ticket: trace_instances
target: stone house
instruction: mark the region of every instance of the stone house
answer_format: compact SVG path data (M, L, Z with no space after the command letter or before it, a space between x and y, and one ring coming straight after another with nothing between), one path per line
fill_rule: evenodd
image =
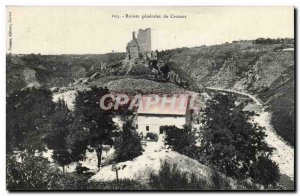
M176 97L176 100L172 97L160 97L159 101L155 104L153 104L147 107L147 101L152 98L148 96L143 96L141 100L140 106L137 111L137 131L144 136L149 132L152 132L158 134L163 134L161 127L164 126L176 126L182 128L184 124L191 125L192 121L192 114L189 108L190 100L189 96Z

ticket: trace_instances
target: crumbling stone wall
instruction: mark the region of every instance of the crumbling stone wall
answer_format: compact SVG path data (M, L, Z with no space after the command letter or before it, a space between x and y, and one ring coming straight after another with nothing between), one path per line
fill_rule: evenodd
M139 29L137 37L138 42L140 49L141 52L151 52L151 30L152 29L148 28L144 30L143 29Z
M133 32L132 35L132 39L131 41L127 43L126 50L129 55L129 58L132 59L138 58L139 54L139 45L135 35L135 32Z
M135 59L139 57L139 53L140 53L144 56L146 56L151 53L151 30L152 29L148 28L144 30L143 29L139 29L137 37L136 39L135 32L132 33L132 39L127 45L126 50L129 55L130 60L131 59Z
M139 57L139 51L138 47L134 46L131 47L130 46L127 52L129 53L130 60L131 59L135 59Z

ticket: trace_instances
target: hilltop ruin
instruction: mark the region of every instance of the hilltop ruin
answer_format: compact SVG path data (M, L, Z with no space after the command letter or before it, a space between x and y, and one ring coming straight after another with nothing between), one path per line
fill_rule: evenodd
M151 53L151 28L148 28L144 30L139 28L138 33L136 38L135 31L132 34L132 39L131 41L127 43L126 50L129 55L129 59L134 59L138 58L141 53L142 56L146 56Z

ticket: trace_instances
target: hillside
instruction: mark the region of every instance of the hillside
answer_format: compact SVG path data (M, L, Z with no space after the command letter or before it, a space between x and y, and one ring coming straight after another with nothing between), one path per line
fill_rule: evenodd
M294 148L287 144L287 142L293 146L295 130L294 119L294 89L294 60L293 43L260 43L249 41L242 41L212 46L204 46L192 48L181 48L163 51L154 51L158 56L152 59L143 56L131 61L126 53L114 53L99 55L19 55L7 56L7 94L29 87L42 87L50 89L53 93L52 100L56 102L62 97L69 108L73 112L75 96L78 91L94 86L107 86L111 92L118 93L134 94L138 93L145 94L201 93L202 97L200 102L204 105L212 92L223 93L232 93L240 97L239 101L245 102L247 110L256 112L256 116L252 121L265 128L266 140L267 145L274 148L271 158L278 166L280 174L280 180L279 185L289 189L293 189L294 177ZM89 154L82 164L93 171L93 176L90 180L101 181L111 181L115 179L115 172L111 167L119 167L119 180L129 179L147 184L149 183L151 174L158 174L162 161L175 164L189 175L196 173L199 177L204 179L213 187L214 172L210 167L184 155L170 149L161 143L147 142L143 154L131 160L117 163L107 158L107 151L101 170L97 172L97 158L93 155ZM230 184L229 189L246 189L251 188L227 177L222 175L221 178ZM74 161L68 167L68 172L74 172L77 165ZM48 153L48 158L52 155Z
M15 90L19 90L33 83L41 85L47 88L56 87L63 87L73 83L79 79L84 77L88 77L97 71L104 72L107 70L111 69L112 64L114 64L125 58L126 53L107 53L109 54L91 55L42 55L38 54L22 55L13 55L11 56L7 55L6 71L7 73L7 89L9 93ZM26 79L26 74L27 76L30 71L32 74L31 80Z
M151 174L158 174L162 164L166 162L170 164L175 164L179 168L181 172L184 172L190 175L196 174L198 178L199 178L206 182L206 187L208 191L215 186L215 180L216 175L215 171L211 168L202 164L195 160L170 149L166 149L166 148L162 140L157 142L148 142L143 146L144 150L143 154L139 156L132 160L121 162L114 164L105 165L103 168L90 178L90 180L95 181L107 181L116 179L116 172L112 168L118 168L118 179L129 179L138 181L145 184L149 184ZM218 173L219 179L223 184L221 189L244 190L247 186L252 186L258 188L259 190L260 186L246 181L241 181L239 182L222 174Z
M181 92L187 90L199 92L202 87L213 87L225 89L231 89L255 95L262 101L272 114L272 122L278 134L292 145L294 145L294 74L294 63L293 40L289 39L280 43L276 42L240 41L218 45L189 48L181 48L163 51L157 51L157 60L140 59L134 62L129 62L125 53L113 53L97 55L19 55L7 56L7 93L29 86L44 86L48 88L54 87L63 88L63 91L84 88L94 85L103 86L108 86L111 90L119 92L162 93Z
M287 141L294 146L294 135L295 131L294 120L294 60L293 43L276 43L260 44L250 41L235 42L212 46L204 46L192 48L185 48L181 50L170 50L161 52L160 56L166 61L172 62L174 66L179 67L184 70L200 84L207 87L213 87L227 89L231 89L256 95L260 98L273 114L272 117L272 122L277 132Z

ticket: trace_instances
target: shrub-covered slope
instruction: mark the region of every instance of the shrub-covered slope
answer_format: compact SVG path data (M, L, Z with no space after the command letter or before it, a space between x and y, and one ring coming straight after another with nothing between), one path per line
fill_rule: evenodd
M293 40L283 40L279 42L271 42L267 42L241 41L211 46L204 46L192 48L181 48L157 52L157 61L148 63L143 60L138 61L132 66L127 62L125 53L113 53L97 55L19 55L7 56L7 93L29 86L62 87L71 86L71 88L78 88L93 85L108 85L115 91L141 91L147 93L170 91L180 88L197 91L199 87L206 86L242 91L258 96L272 112L272 122L277 132L287 141L293 145L294 141L294 61ZM152 68L163 67L162 73L158 73Z
M18 90L27 86L34 82L39 83L47 88L68 86L69 84L74 82L81 78L90 76L94 73L98 71L103 73L107 70L114 69L110 67L125 58L126 54L124 53L107 53L109 54L89 55L42 55L38 54L22 55L7 55L7 61L6 65L7 71L7 94L15 90ZM26 74L27 76L30 71L32 76L31 80L26 79Z
M250 41L243 41L211 46L204 46L188 49L188 48L178 51L174 50L164 51L162 54L166 60L183 69L198 82L198 85L228 89L232 89L256 95L263 100L265 104L272 112L272 121L276 130L285 140L294 146L294 134L295 130L294 123L294 52L292 43L260 44Z

